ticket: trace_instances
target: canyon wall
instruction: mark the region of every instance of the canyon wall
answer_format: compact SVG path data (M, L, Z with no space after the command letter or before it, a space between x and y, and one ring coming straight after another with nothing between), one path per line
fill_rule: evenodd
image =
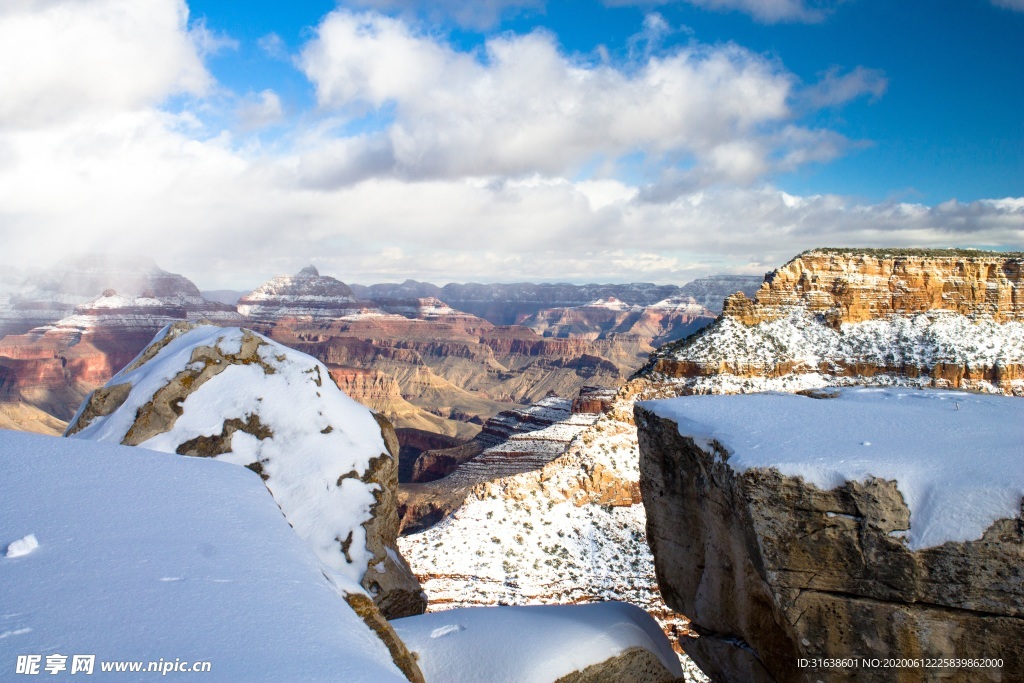
M922 387L959 388L1024 395L1024 255L974 251L864 250L823 249L806 252L768 275L753 299L737 293L726 300L722 317L693 337L661 347L638 374L678 384L677 393L703 393L716 391L793 390L833 384L911 384Z

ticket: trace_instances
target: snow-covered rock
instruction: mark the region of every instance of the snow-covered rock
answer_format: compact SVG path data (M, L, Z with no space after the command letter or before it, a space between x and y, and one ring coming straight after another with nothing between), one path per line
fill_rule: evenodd
M645 537L646 518L639 497L636 428L616 416L622 409L603 414L571 414L564 400L550 399L546 402L552 414L561 409L562 421L555 424L556 437L572 439L568 443L552 439L551 446L561 443L562 453L532 454L533 467L521 467L515 475L515 459L503 454L493 469L485 467L490 456L479 456L446 478L417 487L415 492L453 480L466 483L461 505L438 523L421 532L400 537L399 545L430 596L429 612L488 605L534 605L623 601L639 606L656 619L673 644L689 639L686 620L667 608L658 591L651 552ZM686 681L706 681L695 665L681 654ZM525 446L547 427L511 440ZM488 482L496 474L512 475Z
M129 673L102 670L117 661L156 665L210 663L209 671L167 673L167 678L213 681L407 681L386 645L321 574L321 562L293 531L255 473L210 459L184 458L148 450L0 430L0 547L13 547L27 538L37 538L38 547L31 554L7 553L0 563L0 679L34 678L14 674L18 656L39 655L39 677L52 678L45 668L51 655L66 666L60 679L134 680ZM72 671L75 655L95 655L93 675Z
M392 625L410 650L417 654L426 681L450 683L552 683L556 681L672 681L682 676L681 667L671 647L655 621L641 609L625 603L610 602L584 605L477 608L458 609L395 620Z
M369 310L358 301L352 291L345 283L328 276L321 276L314 266L308 266L293 276L280 276L273 278L239 300L237 306L239 313L253 320L271 322L285 318L295 318L315 320L328 320L356 315L365 310L377 314L384 313L376 309Z
M833 385L874 384L966 389L1024 395L1024 259L1021 255L967 250L869 250L821 249L803 253L769 274L752 300L740 293L727 298L722 317L693 337L659 348L640 374L655 381L676 384L675 393L721 393L797 389Z
M836 666L802 671L796 661L853 657L1000 658L1000 665L943 667L953 680L996 681L1024 666L1024 399L962 392L889 388L849 388L811 391L808 395L776 394L693 396L637 403L642 491L661 592L670 606L691 618L701 637L684 642L687 651L715 680L802 680L806 676L842 680ZM862 668L845 672L861 680L890 680L891 670Z
M367 591L387 617L421 613L425 602L417 582L394 546L399 524L395 504L397 485L397 443L391 425L351 399L334 385L325 366L312 358L247 330L177 323L164 329L139 357L88 398L70 424L67 436L216 459L248 467L260 475L297 533L310 544L330 578L349 595Z

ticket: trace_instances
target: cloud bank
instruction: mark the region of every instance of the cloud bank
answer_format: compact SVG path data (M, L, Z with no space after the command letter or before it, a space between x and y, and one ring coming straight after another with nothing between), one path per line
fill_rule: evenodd
M805 122L816 112L862 98L884 98L885 74L865 68L829 72L816 83L803 83L782 64L736 45L689 45L669 51L654 50L622 63L565 53L550 33L501 34L476 51L463 51L409 20L370 12L335 11L323 18L296 58L315 93L318 108L292 117L276 92L225 93L203 65L212 43L188 22L187 6L177 0L72 2L19 0L0 9L0 69L17 77L0 80L0 240L8 263L45 264L74 251L142 252L207 287L246 287L314 261L323 271L353 282L420 278L437 282L539 280L681 282L712 271L764 272L805 248L828 245L1017 247L1024 242L1024 199L1007 198L927 206L909 203L864 204L840 195L791 196L773 186L774 174L842 156L855 141ZM269 139L259 135L268 125L284 132Z

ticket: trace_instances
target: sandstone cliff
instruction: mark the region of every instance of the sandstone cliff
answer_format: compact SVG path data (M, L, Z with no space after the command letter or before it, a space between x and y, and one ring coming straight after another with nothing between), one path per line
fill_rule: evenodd
M782 395L695 397L638 404L641 486L660 589L669 606L688 616L700 637L681 641L688 654L716 681L1017 681L1024 670L1024 479L1018 466L1024 434L1021 430L1021 399L936 392L862 390L858 393L820 392L817 399ZM912 660L898 670L868 665L799 665L799 660ZM992 658L991 664L924 666L925 659ZM956 433L973 434L969 449L949 436Z
M816 250L802 254L769 275L752 301L739 293L727 299L722 317L699 334L659 349L639 374L678 385L677 393L702 393L714 391L794 390L832 384L908 384L946 388L963 388L1017 394L1024 393L1024 257L1019 255L969 251Z

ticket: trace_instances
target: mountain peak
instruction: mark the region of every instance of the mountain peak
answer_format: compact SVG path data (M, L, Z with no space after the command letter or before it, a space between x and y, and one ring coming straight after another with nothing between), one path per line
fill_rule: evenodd
M318 270L312 265L310 265L300 270L296 276L298 278L316 278L320 277Z

